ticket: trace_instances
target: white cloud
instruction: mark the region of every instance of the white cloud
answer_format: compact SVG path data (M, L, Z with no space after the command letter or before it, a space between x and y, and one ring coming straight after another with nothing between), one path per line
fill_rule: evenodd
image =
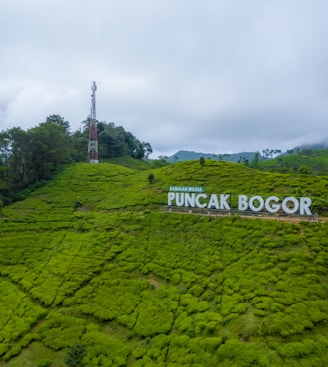
M189 149L216 153L273 148L288 149L297 144L328 138L328 93L327 52L324 37L328 30L326 19L328 4L323 0L262 1L258 0L243 1L207 0L202 2L191 0L172 1L150 0L132 1L96 0L91 2L84 0L29 0L24 2L17 0L3 0L0 5L0 69L2 77L0 81L0 130L15 126L30 127L42 122L49 114L59 114L69 120L73 129L78 129L90 111L90 84L93 79L100 83L97 93L97 118L123 126L141 140L150 142L156 152L164 155L182 149Z

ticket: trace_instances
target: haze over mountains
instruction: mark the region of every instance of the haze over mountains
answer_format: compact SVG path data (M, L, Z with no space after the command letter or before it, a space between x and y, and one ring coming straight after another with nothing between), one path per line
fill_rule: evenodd
M249 161L253 160L256 153L257 152L244 152L228 154L229 153L220 154L204 153L191 151L181 150L169 157L168 156L168 161L171 162L183 161L192 160L196 160L200 158L201 156L205 158L205 159L222 160L232 162L237 162L241 160L243 158L250 160ZM263 159L265 158L261 156L262 160Z
M255 158L256 151L245 152L231 153L210 153L198 152L187 150L179 150L174 154L168 157L167 161L172 162L192 160L198 160L201 156L206 159L221 160L231 162L242 162L243 160L247 160L250 162ZM302 149L328 149L328 142L321 142L323 143L310 144L306 144L292 148L286 152L283 152L277 149L266 149L267 154L261 154L266 151L259 151L259 160L264 160L280 154L288 154L296 152Z

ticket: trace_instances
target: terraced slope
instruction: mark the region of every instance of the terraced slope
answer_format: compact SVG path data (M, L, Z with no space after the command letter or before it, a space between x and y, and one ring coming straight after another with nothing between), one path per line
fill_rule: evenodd
M169 185L203 184L209 192L290 195L300 192L312 195L317 207L327 205L327 178L264 174L235 164L210 162L201 167L198 162L185 162L151 171L156 178L153 184L148 183L149 170L141 172L111 164L88 165L78 164L69 167L46 186L34 192L32 197L3 209L0 225L0 366L74 366L153 366L326 366L328 362L328 305L327 301L328 223L286 223L274 220L246 219L234 216L220 218L165 213L160 210L167 200L166 192Z

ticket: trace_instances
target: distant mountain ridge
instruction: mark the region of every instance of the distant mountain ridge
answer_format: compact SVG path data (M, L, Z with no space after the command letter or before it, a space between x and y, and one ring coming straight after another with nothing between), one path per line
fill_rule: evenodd
M256 152L245 152L235 153L227 154L229 153L219 154L205 153L185 150L181 150L166 159L170 162L184 161L191 160L198 160L201 156L207 159L211 159L216 161L221 160L231 162L241 162L247 160L250 162L254 159ZM259 154L259 160L263 160L266 158Z
M256 152L251 152L225 153L218 154L198 152L185 150L180 150L172 155L168 157L167 162L174 162L192 160L198 160L202 155L205 159L220 160L231 162L246 162L244 161L253 162ZM300 150L307 149L321 150L328 148L328 142L321 142L323 143L304 144L293 148L283 153L280 151L278 153L284 155L294 153ZM259 161L263 160L267 160L269 157L273 159L273 156L263 155L259 152ZM277 155L277 151L274 150L272 151L275 156Z

